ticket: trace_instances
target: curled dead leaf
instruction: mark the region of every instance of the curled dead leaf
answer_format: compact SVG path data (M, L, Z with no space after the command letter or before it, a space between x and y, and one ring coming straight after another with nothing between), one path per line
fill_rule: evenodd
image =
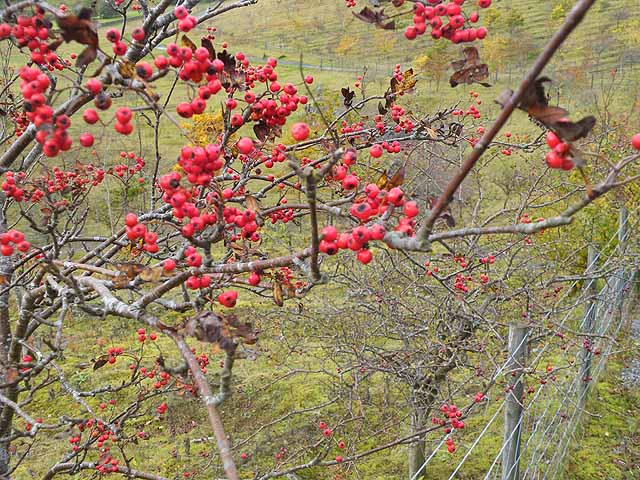
M522 110L526 111L531 117L542 124L547 128L553 131L565 142L572 142L587 137L596 124L596 117L588 116L583 118L577 122L571 122L568 118L569 112L563 108L549 105L549 100L545 88L545 84L553 81L547 77L540 77L525 91L517 107ZM496 100L503 108L513 95L513 91L507 88Z
M96 359L93 364L93 369L94 371L104 366L108 363L109 357L108 355L102 355Z
M468 47L463 50L464 59L455 61L451 64L455 71L450 78L450 84L453 88L460 84L470 84L477 83L488 88L492 85L484 82L489 76L489 72L488 65L482 62L477 48L473 47Z
M409 92L414 88L417 83L417 79L412 68L410 68L402 73L402 79L400 80L394 76L391 79L390 84L391 92L395 94L400 94Z
M188 321L185 327L185 333L201 341L216 345L226 352L233 353L237 347L237 339L247 344L253 344L257 342L258 336L250 324L240 322L235 315L223 315L208 311L202 311Z
M374 24L378 28L388 30L392 30L396 28L394 20L388 22L386 21L390 18L384 13L384 9L376 10L366 6L359 12L352 12L354 16L364 22Z

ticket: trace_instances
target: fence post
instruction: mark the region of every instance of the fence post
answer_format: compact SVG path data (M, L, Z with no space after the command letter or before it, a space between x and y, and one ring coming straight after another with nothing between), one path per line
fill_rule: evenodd
M588 259L586 272L585 292L588 296L588 300L583 325L583 333L590 334L594 333L596 325L597 300L595 297L597 293L597 287L596 280L588 277L597 269L597 265L598 252L596 246L589 244L588 251ZM590 348L585 345L582 351L581 360L581 369L580 373L582 381L579 392L578 403L582 404L586 401L591 379L591 369L592 353ZM585 337L585 342L589 342L589 347L592 347L592 336Z
M502 480L519 480L520 442L522 423L524 388L522 380L522 374L525 364L528 339L528 326L519 324L511 324L509 328L509 357L506 371L513 376L513 382L505 402L504 448L502 455Z
M626 248L627 236L627 230L629 213L627 208L623 205L620 209L619 216L619 229L618 234L619 246L618 246L620 254L623 254Z
M624 290L626 282L626 270L624 266L623 258L626 252L628 233L628 222L629 212L625 205L621 205L619 213L618 247L618 255L620 263L620 267L618 269L617 280L615 292L615 305L621 315L622 308L624 301Z

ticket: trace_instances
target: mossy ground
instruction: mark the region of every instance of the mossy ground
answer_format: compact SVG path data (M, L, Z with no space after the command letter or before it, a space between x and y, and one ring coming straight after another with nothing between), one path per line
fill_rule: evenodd
M244 49L255 59L274 54L285 62L297 63L299 49L311 47L302 60L308 64L335 63L335 58L327 59L325 45L341 46L336 31L354 38L352 47L344 50L347 63L359 69L367 63L372 73L368 92L385 91L393 63L400 61L406 69L423 51L418 43L409 48L399 39L380 60L367 35L378 37L379 33L354 21L340 0L336 8L324 2L299 2L290 14L282 16L283 2L270 0L249 10L249 16L239 11L222 20L219 39L229 41L231 50ZM575 436L575 446L566 465L566 478L574 480L637 478L640 393L622 388L619 383L619 372L626 355L620 354L611 359L607 371L591 394L585 423ZM278 325L262 323L265 334L258 359L238 362L235 372L234 395L223 411L228 432L246 432L247 426L264 424L289 412L321 404L331 398L331 381L316 382L314 375L298 376L279 382L265 397L261 389L286 372L297 368L312 371L324 366L321 359L291 354L278 343ZM132 464L169 477L208 463L215 447L211 442L192 443L187 455L185 440L210 436L206 421L196 402L182 395L170 394L168 400L170 415L160 420L152 409L140 421L151 440L132 447ZM139 350L134 323L110 318L100 320L78 317L67 319L67 348L62 365L72 385L85 389L108 382L117 383L126 375L127 363L123 360L94 372L90 368L78 369L76 364L89 362L113 344L135 352ZM271 437L249 454L249 459L241 468L243 478L249 479L256 468L267 469L277 462L254 464L252 458L280 445L295 449L297 443L310 441L318 435L315 426L320 417L341 414L330 406L301 414L295 421L273 432ZM151 155L152 138L141 123L136 123L135 134L128 138L116 137L108 126L97 140L98 157L106 166L117 162L120 150L133 150L141 154ZM416 111L433 110L467 100L468 89L450 90L445 82L438 88L425 72L415 95L405 97L406 105ZM358 466L360 477L369 480L392 480L404 478L406 448L400 447L365 460ZM312 89L327 111L339 107L339 88L355 84L357 72L308 69L317 78ZM603 85L590 86L588 77L567 78L558 73L557 81L565 103L576 116L592 110L593 97ZM480 447L476 450L459 478L472 479L481 478L501 446L502 432L497 428L488 433ZM46 455L29 456L15 478L30 478L29 470L41 474L69 448L64 439L39 439L37 451L46 451ZM550 25L545 21L554 2L514 0L513 5L526 13L526 29L540 40L548 33ZM58 389L52 392L44 390L37 395L30 409L47 412L48 419L69 413L70 397ZM163 168L170 168L184 140L170 123L164 122L161 129ZM120 222L122 203L106 196L91 199L97 205L112 205L113 218L98 208L90 223L99 232ZM591 16L570 44L564 61L576 62L588 46L587 37L601 26L597 16ZM514 86L518 78L501 75L493 87L482 91L485 118L494 118L499 108L491 101L507 86ZM447 479L464 449L455 456L443 453L436 455L428 471L428 479ZM520 139L539 133L523 114L515 114L507 126ZM541 163L540 154L518 154L503 163L504 174L509 175L524 164ZM471 440L496 410L491 404L484 412L468 421L465 441ZM284 64L278 68L283 79L299 82L300 74L296 65ZM151 362L159 352L173 349L170 344L161 341L146 350L146 360ZM215 379L215 365L219 358L208 345L193 343L199 351L206 351L212 355L211 378ZM621 50L608 49L603 66L610 67ZM608 3L605 11L609 13L633 2L620 0ZM306 480L324 478L328 474L313 470L300 474ZM265 318L277 317L277 310L266 300L263 304ZM328 288L318 301L324 301L342 293ZM246 35L247 31L260 31L262 46ZM367 412L373 425L378 421L380 413L371 407ZM131 400L131 393L113 397L119 405ZM87 399L94 409L109 395ZM168 77L156 86L158 91L166 90L170 83ZM358 445L359 450L374 447L377 439ZM142 105L141 101L127 94L128 105ZM373 395L381 395L383 386L374 384ZM636 72L623 79L628 84L634 84ZM170 112L181 96L176 95L167 107ZM260 316L260 308L251 307L251 314ZM394 42L376 41L387 49ZM625 98L619 97L617 107L625 106ZM250 306L240 304L238 309L241 314ZM75 47L64 45L65 52L72 52ZM112 189L122 188L117 182L111 182ZM145 187L136 194L149 195ZM87 472L77 478L93 478ZM109 406L103 414L109 416Z

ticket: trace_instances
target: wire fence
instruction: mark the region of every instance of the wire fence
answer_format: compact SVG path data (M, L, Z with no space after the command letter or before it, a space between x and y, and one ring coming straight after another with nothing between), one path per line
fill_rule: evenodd
M476 467L474 477L469 477L465 469L472 467L480 452L492 451L487 442L495 446L496 436L502 435L502 443L483 475L485 480L553 479L564 478L565 459L572 446L581 443L575 439L582 417L587 414L587 399L605 368L635 301L632 291L637 280L637 267L627 246L628 232L638 225L637 208L634 214L635 220L631 224L627 210L622 208L618 228L605 245L590 253L582 289L573 299L568 293L580 284L576 279L563 298L566 307L561 319L552 318L553 310L542 321L554 320L556 332L565 328L575 333L582 343L576 342L574 351L559 349L556 343L549 341L542 343L525 334L519 344L510 347L510 355L506 362L495 371L494 378L514 371L514 353L520 350L523 341L528 344L529 354L523 365L516 365L524 383L533 378L540 382L534 392L518 398L513 395L518 379L512 380L503 399L491 407L492 415L476 436L462 445L465 451L448 478L478 478ZM562 374L562 378L546 382L538 372L545 371L543 363L563 355L569 365L556 375ZM410 480L429 479L430 466L451 433L436 443L420 470ZM508 421L514 398L518 407L516 424ZM617 241L617 248L604 259L602 252ZM599 278L596 272L610 272ZM553 369L548 376L552 376L557 372Z

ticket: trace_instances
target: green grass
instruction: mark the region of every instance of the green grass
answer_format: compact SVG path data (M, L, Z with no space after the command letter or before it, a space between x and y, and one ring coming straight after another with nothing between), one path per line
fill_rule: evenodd
M283 62L298 62L302 50L306 64L327 65L350 71L304 69L315 76L313 91L328 111L339 109L338 94L340 87L355 84L357 71L367 64L371 78L368 93L385 91L393 65L400 61L405 69L432 44L426 37L408 44L398 32L381 32L355 19L340 0L334 2L262 0L258 6L233 12L213 24L219 27L218 42L229 41L231 51L243 50L256 60L273 54L282 60L278 70L282 79L300 83L298 67ZM263 334L256 359L239 361L235 370L234 396L223 408L226 429L241 443L256 427L296 409L306 408L325 402L344 379L333 376L297 375L268 388L269 384L288 370L325 368L332 373L335 368L326 351L323 356L297 354L278 341L280 324L287 321L265 298L257 307L241 303L238 314L257 319ZM151 435L151 440L131 446L133 465L166 475L181 475L186 468L199 468L211 461L205 456L216 449L212 443L192 444L190 456L185 453L185 440L211 435L204 416L193 400L172 393L168 397L171 415L164 419L157 418L151 406L147 416L134 422ZM603 417L588 423L584 430L585 443L574 454L567 467L571 479L605 478L623 456L619 452L620 443L610 441L628 434L639 407L633 394L620 390L615 381L619 363L614 363L610 374L598 388L589 408ZM124 360L94 372L90 369L78 370L75 365L100 355L107 348L96 344L96 335L136 352L139 347L133 332L138 325L109 318L104 321L80 317L68 319L68 349L62 364L72 384L86 388L120 380L128 366ZM268 435L239 449L249 454L249 460L241 466L243 478L253 478L252 471L274 467L273 455L284 444L292 451L300 444L318 440L317 424L320 419L338 419L344 412L336 405L301 414ZM552 67L562 89L562 98L576 115L591 110L590 98L601 86L572 85L570 78L560 73L561 62L576 63L599 31L611 28L611 16L632 0L608 1L582 25L565 49L568 53ZM97 138L98 163L107 166L118 163L120 150L132 150L151 161L151 136L138 118L132 137L117 136L109 123ZM461 101L463 107L469 103L468 88L449 89L445 79L439 89L424 74L415 94L401 99L408 110L428 113ZM102 187L91 199L94 214L90 221L91 231L104 232L121 223L122 210L145 206L138 196L125 208L119 183L109 181L110 197ZM531 33L537 51L552 29L547 19L554 2L517 0L496 2L496 7L514 7L526 13L524 30ZM403 479L405 452L403 447L363 460L358 466L365 478L373 480ZM499 449L501 436L499 420L463 471L466 479L480 478ZM520 66L506 63L490 67L501 72L494 87L481 90L485 119L493 119L499 109L492 101L506 85L514 86L520 76L505 73ZM30 457L16 478L26 477L27 467L41 474L46 464L69 450L64 441L38 440L38 451L47 451L42 457ZM168 121L163 121L161 131L162 172L170 168L185 140ZM44 408L52 420L70 409L71 399L58 388L53 402L43 389L32 404L33 412ZM504 174L505 179L542 161L539 154L515 155L502 163L503 171L485 173L490 179ZM395 430L381 437L392 437L405 428L402 412L384 412L379 404L367 407L367 426L394 420ZM447 478L465 451L464 447L454 456L438 453L426 478ZM495 411L493 404L467 422L467 429L461 440L466 447ZM522 113L515 114L507 128L522 139L539 132ZM623 49L618 43L603 53L602 69L615 65ZM315 469L301 474L305 480L331 479L340 469ZM286 251L285 239L293 230L284 227L267 238L268 243ZM209 345L194 343L197 349L211 354L210 377L215 381L216 365L220 358ZM313 301L320 303L343 295L341 289L325 289ZM296 324L284 324L294 337L308 335L308 331ZM130 92L116 104L142 105L142 101ZM382 380L372 382L372 397L383 397ZM359 450L373 447L381 440L372 438L353 447ZM188 91L182 89L168 104L169 113ZM160 92L167 92L171 79L165 77L155 88ZM87 400L93 408L111 397L104 395ZM132 392L115 397L119 406L133 399ZM151 365L158 351L152 346L144 360ZM499 199L500 190L493 184L486 193ZM313 351L319 346L308 338L303 347ZM92 157L79 148L73 152L88 161ZM170 352L173 346L159 341L160 348ZM74 134L86 127L74 122ZM65 52L74 51L75 46L64 45ZM625 99L617 99L616 108L624 105ZM110 205L112 215L106 214L104 205ZM112 23L103 22L101 33ZM375 114L372 109L362 112L366 115ZM400 396L397 385L392 393Z

